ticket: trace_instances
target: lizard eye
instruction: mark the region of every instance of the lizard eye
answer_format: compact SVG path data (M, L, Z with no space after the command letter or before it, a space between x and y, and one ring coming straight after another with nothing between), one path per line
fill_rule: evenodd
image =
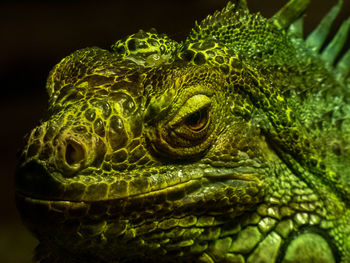
M195 112L187 117L185 121L185 125L190 129L197 132L205 128L208 122L208 107L207 107L205 108L204 108Z
M214 137L213 134L215 132L217 120L213 117L216 111L216 105L214 96L203 94L196 94L189 98L182 104L178 105L170 116L170 120L166 118L164 122L155 123L157 124L155 129L150 129L149 131L148 137L153 148L159 155L168 158L180 159L197 155L206 151L209 147Z
M199 94L201 95L196 95L189 99L187 102L178 113L177 118L173 118L174 124L170 126L172 130L167 137L167 141L171 144L172 143L176 144L177 146L181 145L185 147L189 147L197 145L203 143L206 139L210 133L211 122L210 120L211 104L211 100L209 97Z

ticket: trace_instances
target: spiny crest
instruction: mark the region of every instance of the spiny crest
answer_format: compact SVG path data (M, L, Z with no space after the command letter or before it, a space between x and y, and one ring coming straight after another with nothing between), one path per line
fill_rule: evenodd
M259 13L255 14L250 14L245 1L239 1L234 4L229 2L227 6L220 12L217 12L203 20L201 23L196 25L186 40L186 43L193 42L204 39L211 39L232 50L244 59L250 59L254 60L254 64L261 62L265 64L286 64L279 61L289 57L296 57L290 53L293 49L285 34L281 34L281 31L270 23L262 16Z
M274 53L274 60L285 57L292 54L282 54L278 49L287 46L289 41L285 42L284 32L288 32L290 37L302 39L303 31L303 16L311 0L291 0L272 17L267 20L258 14L249 14L246 0L237 0L236 3L229 2L225 8L220 12L218 11L204 19L200 24L196 23L186 42L193 42L203 39L210 38L221 43L244 57L251 57L255 59L260 59L260 57L269 56ZM342 0L338 0L338 4L331 9L318 26L305 40L305 45L323 60L326 65L332 66L338 80L342 81L349 78L350 70L350 50L347 50L344 55L340 57L345 44L347 40L350 27L350 18L343 22L339 30L331 42L327 44L326 40L330 33L330 29L342 6ZM289 50L286 47L283 51ZM264 33L259 36L260 32Z
M227 25L231 26L232 28L239 27L240 22L240 18L248 16L249 12L246 0L240 0L236 3L228 2L225 8L221 11L215 11L213 15L208 15L205 19L200 22L200 25L196 20L195 26L190 34L186 40L188 42L192 42L196 41L200 39L210 38L217 39L217 35L221 33L227 33Z
M327 64L334 67L338 80L345 80L349 77L350 71L350 49L346 51L344 55L340 57L345 44L349 37L350 23L350 18L343 22L337 33L329 43L325 42L330 33L332 24L341 10L343 0L338 0L338 2L328 13L322 20L313 32L308 35L305 42L308 47L319 54L320 58ZM270 19L280 28L287 29L292 36L298 37L302 37L303 23L303 15L310 1L308 0L291 0L278 12Z
M349 76L350 52L346 53L337 64L333 65L339 56L347 36L350 22L346 21L332 41L322 50L329 33L329 29L341 6L341 0L337 5L306 40L302 39L303 16L310 0L291 0L270 19L265 19L259 14L249 14L245 1L239 1L235 4L230 3L220 12L208 17L195 27L186 40L187 49L191 50L191 44L202 41L211 40L230 50L243 61L247 71L256 73L252 79L261 81L255 91L249 91L251 95L263 93L263 97L251 98L257 107L263 108L276 130L269 130L270 134L275 133L275 144L285 151L289 151L304 167L308 167L312 173L319 175L326 184L337 184L338 191L347 200L348 192L342 188L343 182L347 180L345 174L341 180L325 171L321 162L320 152L315 145L322 140L310 144L308 139L312 134L311 127L319 116L315 116L315 111L322 117L327 110L335 112L333 119L346 119L350 115L348 110L337 110L341 107L345 109L349 95L345 88L344 83ZM301 124L291 118L294 113L287 106L292 102L280 103L276 94L282 94L289 89L293 89L294 102L293 106L300 116L299 120ZM348 125L344 122L341 129L337 129L340 138L345 138ZM331 130L337 130L336 125L331 123L324 124ZM254 89L254 85L246 85L247 89ZM321 98L316 106L315 98ZM341 98L341 104L337 102L336 98ZM309 131L302 131L301 127L311 130ZM263 98L267 98L265 105ZM304 91L308 96L303 96ZM299 138L299 144L295 138ZM286 122L280 120L291 120Z
M195 28L192 29L193 33L194 33L199 30L203 27L215 24L216 22L219 25L220 22L224 24L228 22L228 21L232 21L237 18L235 17L243 16L247 15L249 12L246 0L238 0L237 3L228 2L225 8L221 11L215 11L213 15L208 15L203 21L202 20L200 25L196 22Z
M327 182L331 185L339 184L337 191L342 194L343 200L349 200L350 184L350 172L348 164L349 149L346 142L342 148L342 152L336 156L332 156L330 141L348 142L350 125L348 121L350 114L348 100L349 96L350 78L350 49L346 50L344 46L349 37L350 23L350 18L344 21L335 35L328 43L327 40L329 37L332 25L340 11L342 6L342 0L338 0L338 2L324 17L314 31L307 36L305 40L303 38L303 15L309 2L308 0L292 0L269 20L282 30L286 30L293 41L301 42L305 48L310 52L310 57L313 56L319 61L319 68L324 67L336 82L330 85L320 93L325 97L333 92L338 95L331 95L329 99L319 105L327 111L318 110L319 117L314 116L325 124L327 117L326 111L332 113L331 124L327 127L331 127L328 131L322 142L326 146L324 149L325 161L333 165L333 170L337 171L337 176L335 176L333 182ZM328 135L333 128L338 137ZM324 128L320 131L324 133L326 129ZM326 178L332 178L331 174ZM308 122L312 123L313 117L311 122L310 118ZM335 121L339 125L334 125Z
M291 0L274 15L270 20L271 21L280 29L286 29L293 23L298 20L298 19L305 11L310 2L310 0Z

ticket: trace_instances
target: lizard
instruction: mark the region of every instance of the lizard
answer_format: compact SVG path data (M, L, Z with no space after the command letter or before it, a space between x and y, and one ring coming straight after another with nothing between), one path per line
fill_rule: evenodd
M185 40L178 42L155 30L141 31L119 40L108 49L93 47L78 50L62 60L51 70L47 82L49 104L46 116L27 136L15 175L16 203L23 222L39 241L34 258L35 262L248 262L329 262L350 262L350 146L350 50L341 53L350 25L347 19L330 42L326 41L332 24L341 8L342 1L338 1L312 33L303 37L303 18L310 0L291 0L268 20L258 13L250 13L246 0L233 2L196 24Z

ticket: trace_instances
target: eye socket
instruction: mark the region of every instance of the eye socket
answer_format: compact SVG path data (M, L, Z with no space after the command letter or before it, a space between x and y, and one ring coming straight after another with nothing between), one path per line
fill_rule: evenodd
M155 127L150 125L146 127L147 137L156 153L166 158L183 159L187 157L194 156L205 152L210 146L215 136L214 136L217 126L217 120L213 118L217 104L212 102L217 100L212 94L196 94L186 100L179 106L161 111L161 105L154 103L153 111L149 110L148 114L152 117L156 109L162 113L161 117L167 117L163 120L154 120Z
M190 129L194 131L199 131L203 129L207 124L209 119L208 116L208 107L207 107L193 113L187 117L185 121L185 125Z

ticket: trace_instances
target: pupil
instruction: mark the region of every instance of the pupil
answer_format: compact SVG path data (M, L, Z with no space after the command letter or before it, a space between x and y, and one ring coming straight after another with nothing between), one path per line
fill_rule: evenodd
M199 131L200 130L204 127L206 126L208 119L208 108L205 108L198 111L193 113L194 114L189 115L186 121L186 125L191 129L195 131Z
M188 125L194 125L199 124L201 119L201 114L202 116L201 112L198 111L189 116L188 121Z

